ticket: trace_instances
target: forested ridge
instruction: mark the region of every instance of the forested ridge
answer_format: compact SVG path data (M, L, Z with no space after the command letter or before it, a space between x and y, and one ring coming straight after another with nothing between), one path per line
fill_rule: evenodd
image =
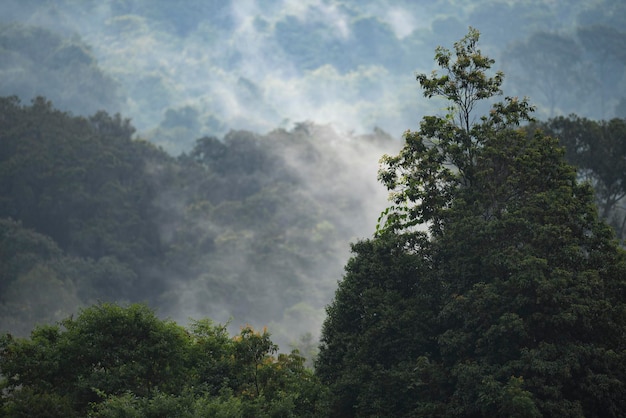
M358 226L373 222L376 213L367 214L357 197L361 194L376 194L368 180L348 193L340 182L352 174L341 161L348 157L357 162L360 148L392 149L392 140L382 132L348 139L337 136L331 128L304 123L291 131L277 130L263 136L246 131L234 131L222 138L202 137L191 151L174 158L146 141L132 139L133 129L128 120L101 112L89 117L77 117L54 109L53 105L40 97L28 106L11 97L2 99L2 144L0 202L3 229L2 328L24 336L36 322L61 319L76 308L98 301L146 302L158 308L161 316L174 316L181 320L200 312L210 312L222 321L233 319L238 326L247 322L272 326L285 344L312 330L340 272L349 238L358 236ZM335 170L333 179L325 177L329 169Z
M323 308L337 280L346 253L348 237L355 237L361 224L374 223L376 212L368 214L360 199L361 194L377 195L368 180L345 191L357 161L371 166L365 159L375 150L396 149L394 141L382 131L354 137L339 136L332 128L304 122L289 132L281 128L264 135L234 130L222 138L200 137L191 151L175 158L147 141L134 138L134 129L127 118L100 112L86 118L59 111L42 97L24 105L15 97L1 98L0 219L1 288L2 372L7 378L2 387L28 386L3 398L7 416L37 416L49 409L59 417L89 412L104 417L121 410L160 414L175 411L192 415L229 411L234 416L275 416L286 412L304 416L318 409L322 390L310 372ZM184 323L197 312L212 312L222 324L192 321L189 329L163 318L175 317ZM199 356L208 345L217 357L200 360L210 369L202 370L188 356ZM258 332L246 323L270 326L274 341L281 341L281 354L267 331ZM229 334L241 326L241 333L232 341ZM303 393L291 392L293 384L302 385ZM89 354L81 348L86 344L96 350ZM183 375L198 377L180 384ZM302 352L287 354L290 345ZM210 389L205 379L215 381Z
M624 3L620 0L570 1L437 0L429 2L364 0L286 0L253 2L188 0L183 7L179 2L156 0L58 1L52 2L5 0L0 18L0 95L17 95L26 103L39 94L50 99L59 109L86 116L102 109L131 117L140 134L176 154L190 149L196 139L205 135L221 137L232 129L266 132L279 126L289 130L299 121L310 120L364 133L378 127L398 138L407 129L416 129L420 116L438 111L438 103L421 100L411 75L416 71L429 72L432 68L431 52L439 45L450 45L464 34L468 25L481 29L483 46L507 74L504 87L511 94L531 97L541 119L574 113L597 120L626 117L623 48L626 27Z
M386 11L381 2L320 2L250 10L251 21L228 3L189 4L185 11L141 2L59 3L58 8L8 1L6 18L0 20L0 75L0 140L0 415L6 416L443 417L626 417L626 271L625 142L622 4L606 0L593 5L575 1L566 12L557 2L436 2L418 9L428 17L444 4L457 7L454 13L436 15L429 29L400 14L417 7L409 1ZM257 61L259 74L248 73L250 49L271 50L290 68L277 76L263 59ZM300 107L272 89L292 91L304 89L302 106L319 111L312 118L334 123L294 122ZM412 94L397 76L414 68L423 99L409 112ZM180 83L204 62L217 79L191 87ZM130 52L141 44L163 49L160 63ZM73 19L91 13L109 19L89 29ZM469 21L485 22L446 49ZM435 48L435 70L430 72L425 48ZM520 29L502 34L502 21ZM179 47L184 60L176 64L172 52ZM215 49L205 53L195 48L203 43ZM205 88L212 98L195 94ZM401 143L394 137L405 128ZM80 86L94 86L86 95Z

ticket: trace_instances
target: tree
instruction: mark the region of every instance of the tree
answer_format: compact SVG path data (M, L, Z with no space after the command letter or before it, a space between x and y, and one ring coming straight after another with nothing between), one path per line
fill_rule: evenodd
M609 26L601 25L592 25L594 26L581 27L577 29L577 35L586 53L590 57L589 61L593 64L593 68L597 82L597 87L600 112L599 116L604 119L608 116L606 110L607 104L614 100L617 102L622 96L619 87L622 76L622 69L626 61L626 53L624 50L624 44L626 41L626 33Z
M625 343L625 258L609 227L598 218L590 185L577 183L575 169L566 163L559 142L538 131L529 139L518 125L529 120L533 107L524 99L510 98L493 104L490 111L479 118L473 115L480 102L499 93L503 74L488 75L493 62L478 50L479 33L471 27L468 35L454 45L454 54L445 48L437 48L436 59L443 72L416 76L427 97L441 96L450 101L449 113L443 117L426 116L417 132L406 132L404 147L397 156L384 156L380 178L390 191L393 204L383 214L375 237L354 247L356 256L350 261L324 324L317 373L330 387L334 416L382 416L389 396L385 388L400 388L391 404L392 416L538 417L543 416L622 416L626 392ZM382 380L371 370L390 370ZM379 248L375 257L368 248Z
M304 369L304 359L295 352L273 356L277 348L267 332L259 333L247 326L236 338L230 338L224 325L216 325L207 319L193 322L190 328L186 329L168 320L161 320L145 305L120 306L112 304L98 304L85 309L75 318L71 317L54 326L49 325L36 327L29 338L17 338L7 334L0 336L0 415L16 417L41 416L61 417L88 416L104 417L123 416L151 417L170 416L313 417L319 410L324 391L310 370Z
M626 121L617 118L606 121L595 121L573 115L566 117L558 117L539 124L538 127L559 140L566 150L566 160L576 166L579 178L583 181L588 181L593 187L600 217L604 219L612 226L620 240L624 239L626 224L626 215L622 202L626 194L626 144L624 140L626 136Z
M116 298L133 299L130 289L155 298L155 290L162 289L151 269L161 261L166 250L162 244L158 226L159 214L158 189L161 185L148 167L174 165L174 160L162 151L144 141L132 140L134 130L128 119L99 112L89 118L77 117L55 109L49 101L41 97L34 99L31 106L21 106L17 98L0 98L0 108L5 116L0 120L0 217L18 220L26 227L48 236L68 255L98 260L102 258L115 259L127 269L132 270L138 279L119 288L116 280L102 275L103 282L95 286L109 290L93 296L109 300Z
M520 42L513 44L506 54L507 61L517 62L519 67L511 67L510 72L517 85L529 89L531 93L544 98L549 117L553 117L556 111L565 108L568 104L566 100L576 100L585 92L589 85L589 74L584 67L582 57L582 50L574 38L550 32L536 32L528 38L527 42Z
M131 286L135 278L134 272L112 257L104 257L98 260L81 259L67 256L51 238L24 227L20 222L0 218L0 330L8 331L17 336L27 336L35 324L48 323L60 320L71 313L75 308L91 300L118 295Z
M316 362L316 372L329 389L331 395L330 416L337 417L366 416L403 416L415 407L417 393L413 388L413 378L414 360L423 353L435 348L436 343L431 337L434 333L432 316L437 309L438 282L425 280L417 290L414 277L425 277L428 266L423 259L405 250L412 243L404 237L386 234L377 239L358 242L351 247L355 255L346 265L346 274L337 291L334 300L327 308L327 318L322 329L322 343Z
M148 397L159 389L177 395L185 382L185 350L188 339L183 330L172 322L159 320L150 309L142 305L135 305L125 308L110 304L101 304L86 309L75 319L71 317L63 321L61 326L41 326L34 329L29 339L14 338L9 335L2 336L0 347L0 369L4 378L3 385L3 398L7 405L4 412L23 408L23 393L30 394L31 400L46 397L63 399L63 404L69 405L75 414L83 414L91 403L99 402L105 397L130 392L140 397Z

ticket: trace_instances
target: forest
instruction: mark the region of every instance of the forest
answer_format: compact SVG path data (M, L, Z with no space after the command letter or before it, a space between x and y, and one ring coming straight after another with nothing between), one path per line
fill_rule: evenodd
M390 10L381 2L318 1L270 3L191 2L173 10L168 2L64 0L55 4L9 1L0 23L0 259L0 416L13 416L432 417L617 417L626 415L626 270L626 141L626 35L621 2L574 3L568 8L558 2L440 1L425 6L401 1ZM275 62L262 61L268 50L277 51ZM502 34L502 21L520 30Z

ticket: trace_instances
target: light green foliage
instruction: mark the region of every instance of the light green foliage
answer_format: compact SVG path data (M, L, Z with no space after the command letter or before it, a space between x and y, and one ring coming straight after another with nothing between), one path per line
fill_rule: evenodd
M392 193L393 205L383 214L376 237L354 247L355 256L349 263L325 322L316 371L331 388L331 416L458 416L489 417L588 416L623 417L626 375L625 363L625 253L619 249L609 226L599 219L590 185L578 183L574 167L566 163L558 140L537 131L531 136L518 126L529 119L533 108L526 100L507 98L478 119L476 103L499 92L502 75L488 76L491 61L477 50L478 32L472 29L455 47L455 55L440 47L435 57L444 72L417 76L426 96L441 95L451 102L452 117L425 116L418 132L406 132L405 145L398 156L384 157L380 178Z
M251 386L243 389L245 393L249 393L257 397L261 395L262 384L259 382L260 378L259 374L265 360L277 351L278 347L272 343L266 330L262 333L256 332L250 327L246 327L241 330L240 336L235 337L235 346L236 358L242 363L236 368L243 372L242 380Z
M452 105L450 118L458 118L457 124L469 134L471 124L470 115L478 101L501 93L500 87L503 79L503 72L497 72L493 77L489 77L486 73L491 67L495 61L484 56L477 47L479 32L471 27L469 33L460 41L455 43L455 60L451 62L452 54L450 50L442 47L437 48L435 58L437 63L446 74L439 77L435 71L430 78L424 74L417 75L417 79L424 91L424 96L430 98L434 96L442 96L450 100Z
M41 326L34 329L29 338L15 338L7 333L0 338L0 371L3 377L0 410L3 416L78 416L111 417L115 416L146 417L174 416L275 417L313 417L321 409L324 391L310 370L304 368L304 359L295 352L274 357L277 348L265 330L261 334L246 326L237 337L231 338L222 325L215 325L209 320L195 321L186 329L168 320L161 320L145 305L120 306L111 304L98 304L85 309L75 318L69 317L56 326Z
M397 156L383 156L382 161L387 168L380 171L379 178L392 193L392 199L395 204L385 215L388 230L402 229L421 224L428 224L433 234L441 233L442 212L449 207L455 189L460 185L469 186L474 180L478 153L493 136L528 119L533 107L525 100L507 97L503 103L496 103L489 114L481 118L480 123L472 123L472 111L478 102L499 93L503 75L498 72L491 78L487 72L494 61L483 56L477 46L479 33L470 27L470 33L455 45L455 61L451 63L452 54L449 50L439 47L435 57L445 74L434 73L429 77L422 73L416 78L424 90L425 97L442 96L450 101L450 114L445 117L425 116L418 132L407 131L405 135L406 145Z

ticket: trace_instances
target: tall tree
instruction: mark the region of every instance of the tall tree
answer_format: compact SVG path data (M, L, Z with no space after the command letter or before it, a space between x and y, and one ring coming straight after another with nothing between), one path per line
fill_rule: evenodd
M581 94L585 94L589 84L589 76L582 59L582 50L574 38L568 36L547 32L536 32L524 42L515 43L505 54L505 59L512 63L518 63L517 67L510 66L509 70L513 79L517 81L517 85L529 90L528 94L533 94L542 99L550 118L558 111L562 112L568 106L568 102L578 100Z
M544 129L546 133L557 138L566 150L566 159L572 164L577 166L579 179L587 181L593 186L600 216L608 222L615 229L618 239L623 240L626 227L626 210L623 206L623 200L626 195L626 143L624 139L626 135L626 121L618 118L607 121L596 121L572 115L568 117L558 117L539 124L540 129Z
M595 25L591 26L577 28L577 36L584 48L585 53L589 56L589 60L595 73L595 80L597 80L597 99L599 100L600 116L603 119L607 117L607 104L613 104L623 97L624 90L620 88L620 82L623 76L623 68L626 61L626 33L609 26L601 25Z
M334 416L387 416L388 388L403 388L394 394L391 416L535 417L544 416L622 416L626 404L625 331L625 259L609 227L598 218L591 187L577 182L575 169L566 163L559 142L538 132L528 139L518 124L529 120L533 107L525 100L507 97L479 119L475 114L479 102L500 93L502 73L489 74L493 62L478 49L479 32L471 28L468 35L454 45L454 52L438 47L435 58L443 72L417 76L426 97L442 96L451 102L447 116L425 116L418 132L406 132L405 145L397 156L384 156L380 179L391 192L393 205L383 214L376 237L359 245L327 313L317 365L318 374L331 388ZM366 248L380 248L376 257Z

